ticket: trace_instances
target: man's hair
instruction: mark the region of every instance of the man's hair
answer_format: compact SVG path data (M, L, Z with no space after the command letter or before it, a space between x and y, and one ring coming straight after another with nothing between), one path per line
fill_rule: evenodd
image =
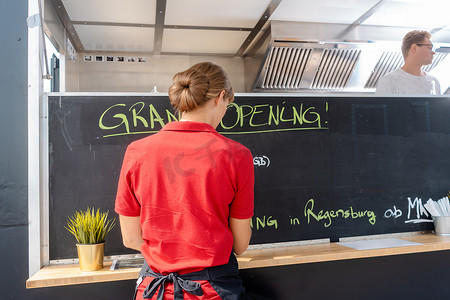
M410 49L413 44L422 43L426 38L431 39L431 35L429 32L421 30L415 30L407 33L404 37L402 41L402 45L401 49L404 57L406 58L407 55Z

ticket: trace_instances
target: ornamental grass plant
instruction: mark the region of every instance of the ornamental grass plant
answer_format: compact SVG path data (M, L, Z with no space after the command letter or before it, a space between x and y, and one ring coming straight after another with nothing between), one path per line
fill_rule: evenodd
M67 225L66 229L73 235L74 235L79 245L80 244L92 244L103 243L107 234L108 234L115 225L115 219L108 219L108 212L100 212L100 209L95 210L88 207L86 211L82 210L75 212L74 216L68 217Z

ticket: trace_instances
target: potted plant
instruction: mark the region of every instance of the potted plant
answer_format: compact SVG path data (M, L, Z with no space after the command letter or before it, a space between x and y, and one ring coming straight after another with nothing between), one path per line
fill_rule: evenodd
M103 265L105 237L115 225L115 219L108 219L108 212L100 212L100 209L95 210L88 207L86 211L77 211L73 216L68 217L66 229L72 234L74 235L77 241L77 249L80 267L81 271L92 271L101 269Z

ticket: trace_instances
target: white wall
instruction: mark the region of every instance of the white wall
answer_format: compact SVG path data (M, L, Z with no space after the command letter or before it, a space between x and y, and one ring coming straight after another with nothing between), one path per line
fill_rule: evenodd
M204 61L210 61L222 66L228 74L235 92L245 92L244 58L234 57L198 56L183 56L171 55L147 56L143 54L123 53L119 54L100 53L102 54L80 53L78 61L78 76L79 84L78 88L74 85L69 84L69 81L76 79L72 76L67 75L66 82L66 92L151 92L156 85L158 92L167 92L172 83L171 79L176 73L184 70L196 63ZM146 62L114 62L105 61L108 54L115 57L124 56L126 61L128 57L136 58L141 57L147 58ZM93 61L89 62L84 61L84 55L93 55ZM96 54L103 56L104 62L99 62L95 61ZM69 62L66 62L66 74L68 74L68 66Z

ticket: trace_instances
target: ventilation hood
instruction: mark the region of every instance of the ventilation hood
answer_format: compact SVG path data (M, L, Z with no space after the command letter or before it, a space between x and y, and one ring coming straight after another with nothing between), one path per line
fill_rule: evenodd
M403 62L403 57L400 50L400 42L405 33L414 29L408 28L393 28L370 26L351 26L339 24L327 24L272 21L270 28L269 42L261 63L252 88L252 92L374 92L378 80L385 74L402 66ZM437 49L431 65L424 66L424 70L428 72L440 65L448 63L447 55L450 50L450 44L438 43L433 39Z

